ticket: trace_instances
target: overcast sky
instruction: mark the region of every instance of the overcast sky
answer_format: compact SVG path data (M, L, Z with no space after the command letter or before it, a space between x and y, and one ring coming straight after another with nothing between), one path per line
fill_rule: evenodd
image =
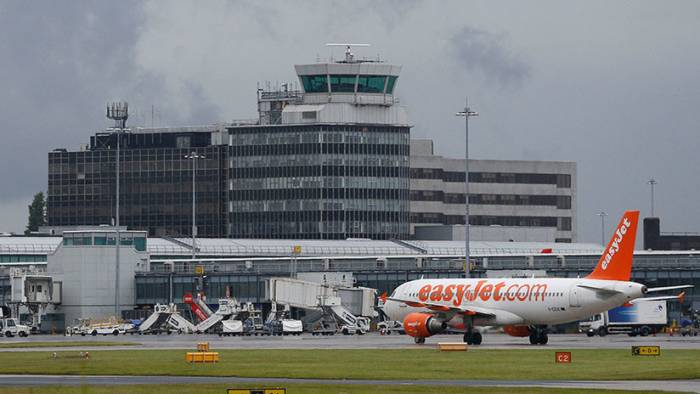
M264 2L190 1L0 1L0 231L22 232L27 222L27 207L34 193L47 189L47 152L60 146L73 150L107 124L103 108L108 101L128 100L133 113L130 125L196 125L256 117L256 82L296 81L292 64L315 62L319 58L342 57L342 49L326 49L325 42L363 42L373 46L355 50L359 56L377 57L404 67L396 90L411 117L413 137L434 139L438 154L463 157L463 119L453 115L463 107L465 94L481 116L471 119L471 157L489 159L568 160L578 162L578 241L600 242L600 209L610 213L609 228L625 209L641 209L643 217L649 215L649 177L656 178L656 214L662 218L662 231L700 231L700 77L700 1L577 1L448 2L426 1L268 1Z

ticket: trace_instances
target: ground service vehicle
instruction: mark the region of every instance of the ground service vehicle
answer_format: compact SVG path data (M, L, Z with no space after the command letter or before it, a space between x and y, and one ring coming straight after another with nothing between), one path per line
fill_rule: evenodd
M18 320L10 317L11 315L11 311L9 307L5 306L0 306L0 336L10 337L17 336L22 337L26 337L30 334L31 330L28 326L19 324Z
M377 324L377 328L380 333L384 335L389 335L392 333L405 334L403 326L400 322L392 320L385 320Z
M420 279L401 284L386 301L384 310L391 320L402 321L407 334L413 337L416 344L423 344L427 337L452 329L464 331L464 343L479 345L482 341L482 334L474 330L474 326L501 326L510 336L529 337L531 345L548 343L547 326L578 321L627 303L681 298L683 295L643 298L647 293L691 287L687 286L676 286L652 288L630 281L634 248L639 211L627 211L623 215L593 272L583 278L474 278Z
M343 324L340 328L340 332L346 335L351 335L355 334L362 335L366 334L369 330L369 319L365 317L355 317L354 322L348 322L347 324Z
M631 336L646 336L659 331L668 324L667 315L667 309L666 300L658 301L639 302L614 308L608 311L595 315L590 318L579 323L579 330L586 333L590 337L597 335L604 336L608 334L625 333Z
M279 336L286 335L301 335L303 331L303 325L302 321L298 320L290 319L281 319L277 320L273 320L265 323L264 328L264 333L267 335Z
M229 319L222 322L222 329L219 335L222 336L233 336L242 335L244 332L244 325L242 321L233 319Z
M12 336L26 337L30 334L30 329L28 326L19 324L17 320L18 319L10 318L0 319L0 333L6 337L14 337Z
M690 316L685 317L681 319L681 327L679 331L682 336L698 336L700 329L700 310L695 310L690 313Z

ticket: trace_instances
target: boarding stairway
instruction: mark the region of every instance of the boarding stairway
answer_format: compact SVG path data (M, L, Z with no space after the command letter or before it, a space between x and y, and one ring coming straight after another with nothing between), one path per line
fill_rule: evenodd
M207 306L202 297L194 297L190 294L185 294L183 298L184 302L189 305L191 309L200 321L192 330L196 333L203 333L212 328L224 320L228 320L236 317L240 311L240 308L235 299L223 298L219 298L219 306L216 312L212 312L210 308Z
M156 304L153 313L139 325L139 333L143 334L152 333L168 332L175 331L185 333L191 333L195 331L195 326L190 322L179 314L175 304L171 304L167 305L163 304Z

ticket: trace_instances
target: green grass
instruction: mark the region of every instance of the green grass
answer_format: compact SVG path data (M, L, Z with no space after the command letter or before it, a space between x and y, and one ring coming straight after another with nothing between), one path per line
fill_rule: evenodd
M519 394L531 393L542 394L558 393L577 394L586 394L609 393L631 394L650 393L646 391L631 391L553 388L493 387L449 387L445 386L433 387L429 386L369 385L334 385L314 384L254 385L193 384L191 385L124 385L102 386L54 386L27 388L8 387L0 389L0 394L10 393L25 394L82 394L86 393L95 394L109 393L122 394L178 393L183 394L218 394L225 393L227 388L246 388L285 387L288 394L299 393L346 393L350 394L363 393L471 393L481 393L486 392L500 394L514 393Z
M700 378L700 350L662 350L662 355L657 357L632 356L628 349L572 349L573 364L554 364L554 350L540 349L515 350L471 349L466 352L440 352L434 349L348 350L309 349L261 350L220 350L222 362L215 364L189 364L184 361L185 350L107 350L93 351L89 360L80 359L76 351L60 351L56 359L52 358L52 352L0 352L0 374L128 375L232 376L266 378L377 379L389 380L410 379L561 380L606 380L689 379Z
M137 346L141 343L127 342L92 341L58 341L56 342L22 342L0 343L0 349L13 348L23 348L68 347L95 347L126 346Z

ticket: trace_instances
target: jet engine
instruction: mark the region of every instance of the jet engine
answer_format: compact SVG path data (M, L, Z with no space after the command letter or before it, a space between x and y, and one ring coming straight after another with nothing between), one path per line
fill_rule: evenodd
M422 338L428 337L439 333L443 331L447 328L447 324L437 319L429 314L421 313L409 313L404 319L403 326L406 333L407 334L413 337Z
M531 332L530 328L528 326L520 325L510 325L508 326L504 326L504 332L509 335L511 336L518 337L525 337L530 336Z

